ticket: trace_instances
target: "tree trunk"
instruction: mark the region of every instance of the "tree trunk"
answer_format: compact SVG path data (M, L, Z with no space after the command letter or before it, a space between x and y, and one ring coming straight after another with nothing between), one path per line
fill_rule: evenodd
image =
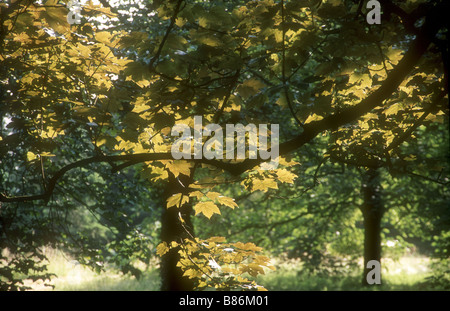
M381 190L380 175L378 169L374 168L371 168L367 170L362 182L363 205L361 206L364 222L364 266L363 279L362 281L363 285L370 285L367 281L367 276L370 271L372 271L371 267L367 268L367 263L372 260L375 260L381 263L381 221L384 211L384 210L381 198Z
M191 221L192 205L185 204L179 208L175 206L168 208L164 207L161 220L161 240L169 244L173 241L180 242L180 240L193 236L193 226ZM176 266L180 258L178 252L179 248L173 248L161 258L161 290L168 291L190 291L194 289L194 283L188 278L183 276L182 270ZM164 197L166 199L173 194L186 192L187 185L189 184L189 178L182 175L175 179L171 173L169 173L169 183ZM184 221L183 225L180 220L180 214Z

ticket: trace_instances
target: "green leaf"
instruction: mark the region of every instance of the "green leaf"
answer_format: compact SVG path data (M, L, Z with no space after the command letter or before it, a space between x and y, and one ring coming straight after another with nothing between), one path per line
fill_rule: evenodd
M243 97L246 99L253 95L254 95L259 92L259 90L266 86L263 82L256 78L252 78L245 81L237 88L238 93Z

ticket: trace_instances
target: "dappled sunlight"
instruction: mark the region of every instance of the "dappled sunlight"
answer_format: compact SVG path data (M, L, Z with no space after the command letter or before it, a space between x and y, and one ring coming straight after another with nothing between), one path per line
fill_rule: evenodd
M148 267L142 263L137 265L145 272L140 280L128 275L124 275L111 267L106 269L101 273L97 273L82 265L77 261L73 259L62 251L51 249L47 249L46 254L49 260L49 272L56 274L48 284L53 286L45 286L40 282L35 283L29 282L25 283L34 290L43 291L43 290L66 291L100 291L119 290L123 291L132 290L159 290L159 276L157 270L158 266L156 261L152 262L153 267Z
M0 0L0 290L146 290L351 290L450 289L450 271L448 267L450 181L447 65L448 41L447 11L450 1L262 0L240 1L170 0Z

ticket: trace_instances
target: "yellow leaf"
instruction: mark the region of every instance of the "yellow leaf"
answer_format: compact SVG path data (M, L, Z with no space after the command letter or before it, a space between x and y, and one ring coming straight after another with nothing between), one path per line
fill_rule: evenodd
M51 157L56 156L54 154L47 152L44 152L40 153L40 156L45 157Z
M178 17L176 20L175 24L179 27L181 28L182 27L186 24L187 20L183 18Z
M398 112L402 107L401 108L401 103L395 103L385 110L384 113L386 116L393 115L397 114Z
M265 192L270 188L274 189L278 189L278 185L276 181L274 179L266 178L262 180L258 179L257 179L253 181L252 191L255 191L260 190L264 192Z
M290 183L292 184L297 175L294 174L285 169L278 169L276 173L279 181L286 183Z
M189 162L183 161L170 161L166 164L166 168L170 170L176 178L177 177L181 174L188 176L190 175L190 169L191 165Z
M369 87L372 85L372 80L368 74L353 73L349 78L349 84L354 84L356 83L359 84L362 88Z
M183 274L183 276L186 276L190 278L191 279L196 278L200 278L202 275L203 274L201 270L199 271L200 270L191 269L187 269Z
M379 117L378 114L372 113L368 113L364 115L363 118L365 120L375 119L376 121Z
M189 196L192 197L196 197L198 199L202 198L205 195L200 191L194 191L190 193Z
M292 166L300 164L300 163L293 160L286 161L288 160L284 159L286 158L280 157L277 159L279 160L279 164L285 166Z
M156 254L160 256L162 256L168 252L169 250L169 248L166 242L163 242L159 244L156 249Z
M203 213L209 220L213 214L221 214L219 209L217 206L217 205L210 201L206 202L200 202L198 203L194 206L195 214L196 215L200 213Z
M262 248L257 246L253 243L249 242L244 244L245 243L239 242L235 243L234 242L234 246L238 248L243 250L250 251L258 252L262 250Z
M95 37L97 41L105 44L108 45L111 43L112 35L110 32L106 31L103 31L95 33Z
M32 161L38 158L38 156L32 152L28 151L30 152L27 152L27 161Z
M226 242L226 241L225 237L220 237L220 236L218 237L212 237L208 239L208 242L222 243Z
M178 193L173 195L167 199L167 208L169 208L173 206L181 207L184 204L189 202L189 196L185 195L182 194L182 193Z
M212 191L209 192L205 195L210 199L214 201L215 200L221 195L220 193Z
M235 203L233 198L223 196L219 196L217 199L219 203L227 206L233 209L236 207L238 207L239 206Z
M314 113L314 114L309 116L304 123L306 124L314 121L318 121L323 119L323 117L318 115Z
M390 63L396 64L399 62L403 55L403 50L401 49L396 49L392 47L391 46L386 54L390 61Z

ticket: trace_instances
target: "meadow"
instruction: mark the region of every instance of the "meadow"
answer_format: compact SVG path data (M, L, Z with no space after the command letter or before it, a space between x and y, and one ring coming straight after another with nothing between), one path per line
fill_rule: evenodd
M361 287L361 271L357 271L347 274L335 274L305 273L302 269L302 263L296 260L281 258L274 259L274 263L277 268L275 272L270 270L258 278L258 283L264 286L269 290L282 291L302 291L313 290L317 291L366 290L414 290L433 289L423 287L423 283L431 274L429 258L422 256L409 254L395 260L385 258L382 262L382 284L378 286ZM32 290L79 291L159 291L160 281L157 259L148 266L139 266L145 271L140 279L130 276L125 276L111 267L106 267L104 272L99 274L84 266L60 251L50 249L46 252L49 259L49 272L56 274L51 283L54 287L46 287L41 284L34 284Z

